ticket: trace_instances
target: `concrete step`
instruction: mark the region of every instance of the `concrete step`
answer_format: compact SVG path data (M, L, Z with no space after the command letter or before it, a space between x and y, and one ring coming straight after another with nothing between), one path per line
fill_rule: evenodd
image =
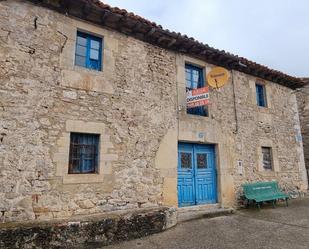
M210 204L212 205L207 205L195 206L179 208L178 210L178 214L177 221L179 223L197 219L207 218L211 218L221 216L229 215L233 213L234 213L234 209L230 208L222 208L217 204Z

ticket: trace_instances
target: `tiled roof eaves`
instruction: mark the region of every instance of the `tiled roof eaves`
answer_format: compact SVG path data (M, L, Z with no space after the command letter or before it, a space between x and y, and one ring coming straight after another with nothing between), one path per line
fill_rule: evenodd
M116 7L112 7L97 0L27 0L34 3L57 11L75 17L109 28L134 37L141 40L163 48L175 51L189 55L219 66L225 67L231 70L236 70L242 72L295 89L304 86L305 83L302 79L288 75L276 70L271 69L263 65L254 62L242 57L228 53L223 50L218 50L200 42L191 37L165 29L161 26L144 18L122 9Z

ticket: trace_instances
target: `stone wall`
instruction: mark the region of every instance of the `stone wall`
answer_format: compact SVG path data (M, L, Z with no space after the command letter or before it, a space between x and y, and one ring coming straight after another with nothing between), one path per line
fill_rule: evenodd
M51 219L80 214L86 214L123 209L150 207L162 205L162 196L163 180L159 169L155 167L155 155L161 141L169 129L176 129L175 54L136 40L132 38L79 21L43 8L36 7L23 1L1 1L0 6L0 109L0 190L0 220L5 222L32 219ZM68 144L68 135L70 131L93 131L99 129L104 149L102 153L104 168L99 170L101 175L92 179L88 174L74 181L66 177L67 165L66 154L61 148ZM96 72L74 66L75 43L77 28L90 31L104 36L105 44L103 54L103 72Z
M233 70L228 84L221 89L210 91L209 117L201 117L185 114L185 61L205 67L205 75L214 65L150 45L122 34L21 1L0 1L0 215L0 222L8 222L30 220L49 220L59 218L112 211L163 206L177 206L177 145L179 141L216 144L218 177L218 202L223 206L233 206L241 192L240 184L247 181L276 179L287 192L307 189L302 146L299 136L300 128L295 94L291 89L269 82L264 82L267 94L268 108L257 108L255 97L255 82L260 79ZM100 134L100 157L99 174L68 175L69 132L86 132ZM104 38L103 61L103 71L92 71L73 65L77 30L87 31ZM272 146L274 170L270 172L262 171L261 146ZM237 166L238 160L243 162L244 169L241 175Z
M0 223L0 249L21 249L34 248L38 249L49 248L75 248L86 249L97 248L122 241L139 238L145 236L164 231L176 224L176 214L175 209L161 208L154 209L146 209L133 212L115 212L96 215L86 218L86 217L67 220L63 219L52 222L40 222L24 224L18 224L18 227L14 226L2 226Z
M246 182L277 180L284 191L289 192L305 191L307 187L307 177L305 172L302 143L299 136L300 132L299 116L298 114L296 96L294 91L286 87L235 71L230 71L230 80L225 86L218 90L210 90L209 117L199 117L186 114L185 89L185 78L183 70L185 63L190 63L205 68L205 75L215 66L183 55L178 55L176 59L180 116L179 134L178 139L182 141L216 144L217 162L218 200L222 206L234 206L242 193L241 185ZM258 107L256 103L256 91L255 87L256 81L265 85L267 100L267 108ZM272 147L273 171L267 171L263 169L261 146ZM242 162L242 171L238 167L238 161Z
M234 166L235 181L235 185L239 187L244 181L273 180L277 180L283 190L289 193L293 192L306 191L307 187L307 178L304 166L303 149L302 142L300 138L300 127L296 96L294 91L283 86L251 77L246 76L240 73L235 73L234 77L236 86L238 120L239 126L236 139L237 143L236 148L238 159L242 161L244 166L244 172L241 176L237 171L237 165ZM256 105L256 101L255 84L257 81L265 84L267 99L267 108L261 108ZM272 151L273 165L274 171L265 171L263 168L261 146L271 147Z
M298 105L300 117L301 128L304 150L305 162L308 173L309 175L309 124L309 79L304 79L307 83L308 84L304 87L298 90L297 95L298 101Z

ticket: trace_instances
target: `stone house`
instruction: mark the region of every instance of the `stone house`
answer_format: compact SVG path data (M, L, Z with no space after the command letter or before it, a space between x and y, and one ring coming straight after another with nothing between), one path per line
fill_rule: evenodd
M297 96L299 110L301 129L302 137L303 141L305 164L307 170L307 174L309 177L309 78L303 78L302 80L306 83L302 88L298 89Z
M303 144L299 138L300 126L295 89L304 86L303 81L242 58L210 47L186 36L167 30L156 24L126 11L110 7L96 0L40 0L32 1L11 0L0 2L0 199L0 221L5 222L31 220L48 220L86 214L164 206L172 207L216 203L224 207L236 206L241 192L241 184L246 182L276 180L285 191L306 191L308 186L303 154ZM187 109L186 103L186 90L207 86L206 76L215 65L226 68L231 76L223 88L209 90L209 105Z

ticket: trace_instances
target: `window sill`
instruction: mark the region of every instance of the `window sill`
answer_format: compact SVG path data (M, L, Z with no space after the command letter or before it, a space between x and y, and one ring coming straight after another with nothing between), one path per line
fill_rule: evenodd
M74 64L73 67L74 70L79 71L89 72L95 74L99 75L103 73L103 69L99 70L92 69L85 67L77 65Z
M190 113L186 111L189 110L185 108L179 113L186 116L194 117L207 118L209 117L209 115L207 116L196 114Z
M270 108L266 106L267 107L257 106L257 110L263 112L269 112L270 110Z
M211 118L208 116L196 115L187 113L186 112L183 116L187 118L192 119L203 120Z
M98 183L102 183L103 181L103 175L101 174L94 173L92 174L65 174L63 177L63 184L81 184Z
M272 169L273 170L267 170L263 168L263 170L262 168L259 172L262 176L267 177L275 177L277 172Z
M261 107L257 106L255 110L255 111L257 114L258 115L262 115L258 117L264 117L266 115L272 114L271 113L272 110L268 107Z

